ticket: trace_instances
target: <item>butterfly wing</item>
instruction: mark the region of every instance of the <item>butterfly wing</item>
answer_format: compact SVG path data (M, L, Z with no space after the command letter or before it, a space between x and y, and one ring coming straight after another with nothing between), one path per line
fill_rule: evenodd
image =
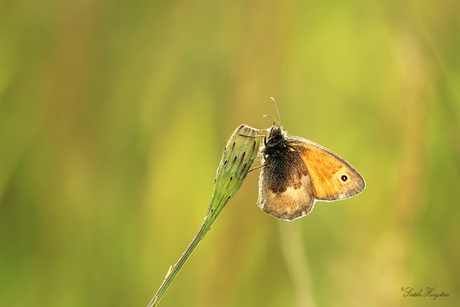
M296 149L306 166L310 175L312 184L314 189L314 193L317 200L330 201L345 199L356 195L365 189L365 181L358 171L349 163L335 153L324 147L311 141L298 137L289 137L288 141L291 146Z
M257 203L259 207L267 213L281 219L291 220L302 217L308 214L312 209L315 201L315 197L310 176L306 173L300 173L295 174L296 170L289 174L289 178L282 178L280 181L280 173L272 170L270 167L264 167L260 173L259 186L259 194ZM280 191L278 187L283 187Z

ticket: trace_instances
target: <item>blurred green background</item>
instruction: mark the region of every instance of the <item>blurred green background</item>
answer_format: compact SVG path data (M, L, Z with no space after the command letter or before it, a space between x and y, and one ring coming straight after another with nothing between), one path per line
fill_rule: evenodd
M317 203L310 216L289 223L272 218L257 207L258 172L251 173L162 299L160 306L436 306L460 306L460 2L456 0L428 1L218 1L70 0L16 1L0 0L0 306L146 306L160 285L170 265L175 263L200 227L209 204L215 175L226 140L240 123L266 129L272 122L261 115L277 117L270 95L277 99L283 125L290 134L305 137L338 153L356 167L366 179L367 188L361 195L341 202ZM449 298L403 297L402 287L437 288L434 293L449 293Z

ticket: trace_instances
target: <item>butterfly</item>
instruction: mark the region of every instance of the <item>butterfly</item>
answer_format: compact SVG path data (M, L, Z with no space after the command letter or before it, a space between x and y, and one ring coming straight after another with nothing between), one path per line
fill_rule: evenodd
M309 140L295 136L288 136L279 123L277 127L274 123L268 130L268 134L264 139L264 144L261 148L262 162L259 184L258 206L267 213L281 219L291 220L306 216L312 209L316 201L333 201L345 199L357 195L365 189L365 181L358 171L350 164L338 155L330 150Z

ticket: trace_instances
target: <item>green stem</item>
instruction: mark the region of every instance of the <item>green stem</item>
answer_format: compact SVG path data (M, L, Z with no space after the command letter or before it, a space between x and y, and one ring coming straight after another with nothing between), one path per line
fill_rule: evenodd
M205 221L202 225L200 229L192 241L178 261L170 271L167 275L165 279L152 300L147 307L152 307L156 305L162 297L174 279L197 246L198 244L203 238L210 228L212 223Z
M223 154L220 165L217 170L216 178L211 202L209 206L205 220L195 237L175 265L171 268L157 292L147 307L153 307L157 305L168 288L185 263L209 230L212 224L225 206L237 191L241 185L257 156L261 140L260 135L260 131L252 128L246 125L241 125L235 131L229 140Z

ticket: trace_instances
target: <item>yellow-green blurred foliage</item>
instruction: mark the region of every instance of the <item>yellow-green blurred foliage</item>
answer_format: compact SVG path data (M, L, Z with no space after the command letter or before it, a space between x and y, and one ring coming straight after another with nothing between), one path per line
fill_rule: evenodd
M269 216L256 206L258 171L251 173L162 299L160 306L434 306L460 306L460 4L459 0L419 1L230 1L62 0L24 1L0 0L0 306L146 306L160 285L170 265L176 262L203 222L212 191L215 172L228 137L240 123L266 129L273 121L261 118L263 114L277 115L269 96L276 97L283 124L290 134L313 140L340 154L359 170L368 184L362 195L341 202L317 203L310 216L288 223ZM443 298L404 297L400 287L431 288L451 295Z

